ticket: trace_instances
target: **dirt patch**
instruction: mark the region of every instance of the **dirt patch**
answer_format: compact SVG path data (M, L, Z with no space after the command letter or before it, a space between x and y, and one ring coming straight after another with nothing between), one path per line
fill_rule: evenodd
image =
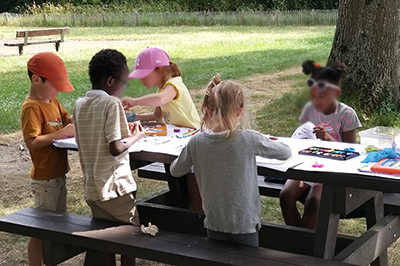
M277 99L281 98L283 94L299 90L299 88L295 87L295 81L289 79L285 79L284 77L300 73L302 71L297 68L291 68L280 72L269 74L259 74L237 80L237 82L243 86L246 97L246 112L247 112L250 125L253 124L252 118L254 118L259 109ZM204 94L204 88L192 90L190 92L195 102L197 108L200 109L200 103Z
M0 174L0 178L8 176L12 176L27 173L31 167L31 162L28 150L22 140L23 140L21 132L20 131L15 133L3 135L0 136L0 166L1 170Z

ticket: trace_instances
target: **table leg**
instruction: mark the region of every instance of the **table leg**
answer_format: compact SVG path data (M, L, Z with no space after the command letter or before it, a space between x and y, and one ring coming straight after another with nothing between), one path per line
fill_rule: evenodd
M176 178L171 175L170 170L170 165L168 164L164 164L167 180L170 192L171 197L173 201L173 205L186 208L190 205L188 204L189 200L187 188L187 184L186 177Z
M382 193L378 193L365 204L365 212L366 216L367 228L369 229L382 219L384 218L384 214L383 195ZM384 251L372 264L371 262L371 266L387 266L388 264L388 258L387 251Z
M335 188L332 186L324 185L322 194L319 214L316 232L314 247L314 256L319 257L326 259L332 259L335 254L335 250L337 235L338 226L340 217L341 215L333 212L334 196Z
M85 257L84 264L84 266L103 266L102 254L101 251L93 250L87 250Z

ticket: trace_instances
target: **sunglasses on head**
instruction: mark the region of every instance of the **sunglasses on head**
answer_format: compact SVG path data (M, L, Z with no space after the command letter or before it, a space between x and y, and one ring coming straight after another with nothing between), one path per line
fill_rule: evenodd
M315 81L315 80L310 78L310 79L307 80L307 85L310 89L316 87L321 90L324 90L329 87L335 89L340 89L339 87L333 84L326 81L320 80L322 81Z

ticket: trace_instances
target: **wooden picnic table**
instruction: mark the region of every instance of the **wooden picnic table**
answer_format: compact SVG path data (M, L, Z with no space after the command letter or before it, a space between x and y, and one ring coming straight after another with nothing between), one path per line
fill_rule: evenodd
M384 215L382 192L400 193L400 180L391 178L383 178L361 173L344 173L300 170L295 167L283 172L259 166L258 170L259 174L299 180L316 182L324 184L317 228L313 240L313 255L317 257L359 265L383 266L388 264L387 253L387 248L396 241L400 233L400 218L394 215ZM169 171L169 166L177 156L155 152L142 151L130 153L131 168L136 169L155 162L159 162L164 164L170 193L175 201L173 206L186 205L182 196L186 188L183 184L183 180L172 177ZM368 231L362 235L337 254L334 249L337 247L338 227L340 215L346 215L363 205L365 210ZM302 239L297 241L286 243L289 250L291 245L301 245ZM288 226L289 231L294 230Z

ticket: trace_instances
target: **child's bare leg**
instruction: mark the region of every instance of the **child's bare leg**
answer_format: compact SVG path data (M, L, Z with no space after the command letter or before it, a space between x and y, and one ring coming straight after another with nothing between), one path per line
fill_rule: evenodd
M102 254L102 258L104 266L116 266L116 261L115 254L107 252L103 252Z
M40 239L34 238L30 238L28 242L28 255L29 265L32 266L42 266L42 245L43 247L42 240Z
M187 187L190 203L192 209L198 211L203 212L201 195L200 194L197 182L194 174L188 174L186 175L187 183Z
M135 257L121 255L121 266L135 266Z
M315 184L315 185L311 187L310 191L305 203L305 206L303 218L301 222L301 227L313 229L315 229L317 224L322 191L323 185L321 184Z
M302 195L308 191L309 187L310 186L301 181L288 179L285 184L280 194L280 203L282 211L283 216L286 224L293 226L300 226L301 221L301 217L296 205L297 201Z

